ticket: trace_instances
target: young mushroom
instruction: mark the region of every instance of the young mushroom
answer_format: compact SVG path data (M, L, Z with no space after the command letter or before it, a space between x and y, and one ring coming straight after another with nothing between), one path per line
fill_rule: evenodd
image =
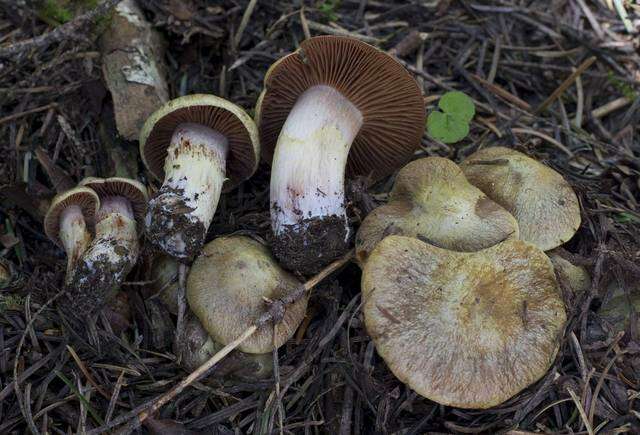
M105 179L91 177L83 180L82 185L95 191L100 198L100 207L96 215L96 236L80 260L69 283L72 304L83 314L87 314L102 307L104 303L119 286L136 263L139 251L139 237L147 201L147 191L145 186L134 180L116 177Z
M544 251L550 250L570 240L578 229L581 222L580 208L577 196L567 181L557 172L520 152L504 147L492 147L479 150L467 158L460 166L469 182L479 188L490 198L511 212L518 222L520 233L519 238L531 243Z
M591 286L591 278L587 270L582 266L574 264L563 256L567 255L562 250L562 248L558 248L546 253L552 263L555 272L560 282L562 282L570 288L577 295L585 293Z
M210 336L215 342L226 345L234 340L257 320L268 309L267 302L283 298L302 285L297 279L279 266L266 247L250 238L243 236L219 237L203 247L202 253L194 262L187 279L187 298L189 306ZM292 336L305 315L308 298L305 297L286 307L281 320L274 325L269 324L260 329L239 346L239 350L248 353L267 353L281 346Z
M258 132L253 120L241 108L230 102L216 96L196 94L178 98L168 102L148 118L140 134L140 152L144 163L153 176L163 181L163 185L150 202L145 221L147 239L162 251L171 256L182 259L193 258L201 248L213 217L223 188L230 189L251 176L257 168L259 151Z
M468 182L458 165L447 159L439 157L428 157L411 162L400 170L390 193L388 203L374 210L365 218L356 235L356 257L362 265L370 253L378 242L388 235L393 234L415 237L439 247L457 251L475 251L492 246L510 237L518 238L518 226L514 217L503 208L488 198L478 189Z
M64 248L67 257L66 278L67 283L71 277L74 267L91 242L94 222L100 203L98 196L94 191L86 187L80 186L59 194L54 197L44 219L44 230L48 238Z
M566 318L565 310L550 261L542 251L523 241L510 239L484 250L472 253L463 253L441 249L416 239L402 236L389 236L379 243L365 264L362 280L365 326L378 352L395 376L419 394L441 404L464 408L485 409L502 403L542 377L554 361Z
M190 311L185 317L184 336L174 342L174 349L182 367L191 372L195 370L220 350L224 346L212 340L200 322ZM269 377L273 371L273 353L251 354L235 350L217 364L214 375L218 377L232 377L247 380L257 380Z
M421 92L416 82L398 62L384 52L352 38L333 36L319 36L304 41L298 50L275 63L266 74L263 94L256 109L264 158L272 164L270 191L271 224L274 237L273 252L285 268L308 274L316 272L347 251L352 233L348 223L344 192L345 176L364 175L377 180L391 173L409 159L419 144L424 128L425 110Z

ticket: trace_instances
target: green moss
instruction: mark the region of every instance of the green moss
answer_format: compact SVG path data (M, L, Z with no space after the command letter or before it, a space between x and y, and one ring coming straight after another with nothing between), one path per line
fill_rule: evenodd
M48 23L55 26L63 24L71 20L75 17L84 13L98 6L100 0L41 0L39 3L38 14L39 18Z

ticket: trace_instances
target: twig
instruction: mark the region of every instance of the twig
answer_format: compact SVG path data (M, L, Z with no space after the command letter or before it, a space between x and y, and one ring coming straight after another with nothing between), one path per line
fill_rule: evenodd
M55 108L59 105L56 103L52 103L25 111L6 116L7 117L0 118L0 125L7 122L12 121L21 117L24 116L43 111L48 110L52 108Z
M340 36L347 36L355 38L367 43L376 45L380 43L380 40L377 38L359 34L344 29L336 28L326 25L309 20L307 20L308 25L310 29L318 31L327 34L335 35Z
M596 119L601 118L631 103L632 101L630 98L623 96L607 103L595 109L591 112L591 116Z
M250 19L255 7L257 3L257 0L250 0L249 4L245 10L241 20L240 24L236 33L233 40L233 44L232 51L236 52L238 47L240 43L245 29Z
M562 83L533 113L537 115L541 113L573 83L579 75L583 73L587 69L596 61L596 57L592 56L584 61L570 76L566 79Z
M73 188L74 183L70 176L61 168L55 164L45 151L39 146L35 151L36 157L51 181L56 192L59 193L65 192Z
M22 41L14 43L4 47L0 47L0 58L15 58L23 52L37 48L43 48L52 43L61 41L66 38L79 39L75 33L92 21L105 14L122 0L106 0L90 11L56 28L50 32Z

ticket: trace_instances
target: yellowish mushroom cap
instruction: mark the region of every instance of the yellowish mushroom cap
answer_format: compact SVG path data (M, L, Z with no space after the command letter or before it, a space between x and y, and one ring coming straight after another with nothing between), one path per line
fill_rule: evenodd
M510 211L519 223L520 239L529 242L546 251L561 245L571 239L580 226L581 221L580 208L577 196L567 181L557 172L520 152L504 147L490 147L475 152L462 163L461 167L470 183L482 190L487 196Z
M482 251L471 253L461 253L438 248L416 239L400 236L389 236L377 245L365 265L362 280L365 325L379 353L395 376L421 395L441 404L465 408L485 409L500 404L541 378L550 367L558 350L566 315L551 263L542 251L523 241L510 239Z
M552 263L557 276L571 288L575 294L580 294L586 292L591 286L591 278L585 267L575 265L563 257L558 250L553 250L547 253Z
M274 300L282 298L296 290L301 284L295 277L282 269L277 263L267 248L250 238L243 236L229 236L216 239L204 246L202 253L194 262L187 280L187 298L190 307L214 341L225 345L236 339L262 315L268 310L265 299ZM249 353L264 353L269 352L285 343L294 333L304 316L308 300L304 298L286 308L284 317L275 327L275 337L273 325L267 324L255 333L238 348L242 351Z
M394 234L416 237L436 246L457 251L475 251L492 246L510 237L518 238L518 226L514 217L502 207L491 200L483 193L468 182L458 165L448 159L437 157L428 157L411 162L399 171L388 203L372 211L364 220L356 236L356 254L360 263L364 262L377 243L387 235Z

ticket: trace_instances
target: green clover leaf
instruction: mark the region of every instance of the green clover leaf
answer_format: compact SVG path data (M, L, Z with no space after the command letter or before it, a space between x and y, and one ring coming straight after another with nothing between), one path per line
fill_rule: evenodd
M430 136L445 143L453 143L458 142L465 138L469 132L469 124L475 114L475 107L470 97L460 91L446 92L439 100L438 106L442 111L434 111L430 113L427 119L427 129Z

